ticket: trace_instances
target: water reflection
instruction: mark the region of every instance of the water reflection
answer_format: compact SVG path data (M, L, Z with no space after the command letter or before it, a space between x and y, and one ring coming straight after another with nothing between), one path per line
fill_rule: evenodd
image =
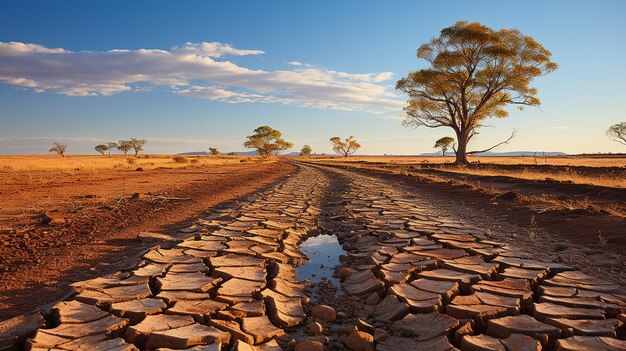
M314 237L310 237L300 245L300 251L307 255L310 261L297 269L297 280L309 280L313 282L319 282L324 277L330 280L335 286L339 286L339 279L332 277L335 266L339 264L339 256L345 253L337 239L334 235L321 235Z

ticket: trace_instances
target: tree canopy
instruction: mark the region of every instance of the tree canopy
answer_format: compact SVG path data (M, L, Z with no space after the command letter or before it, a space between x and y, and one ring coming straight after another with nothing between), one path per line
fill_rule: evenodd
M334 137L330 138L330 140L333 145L333 151L345 157L355 153L361 146L352 135L344 140L337 136Z
M117 148L118 148L118 144L114 142L108 142L105 144L108 148L108 152L109 156L111 154L111 150Z
M526 36L516 29L506 29L494 30L479 23L469 23L461 20L450 27L442 29L439 36L420 46L417 51L417 58L427 61L430 67L412 72L397 82L396 88L406 93L410 99L404 109L406 117L402 124L409 127L425 126L430 128L449 127L455 131L457 143L456 163L467 163L467 155L487 151L510 140L514 134L509 139L486 150L476 151L467 151L467 145L487 118L504 118L509 115L505 108L509 105L517 105L521 110L525 106L540 106L540 101L537 95L537 89L531 85L533 79L556 70L558 65L550 60L551 53L530 36Z
M131 149L133 149L135 153L135 157L137 157L139 152L143 151L143 146L149 141L146 139L130 138L132 139L127 140L128 144L129 145Z
M439 139L435 142L434 148L440 148L442 152L442 156L445 156L447 150L451 147L452 147L455 142L454 138L446 136Z
M310 156L312 152L312 148L308 145L304 145L301 150L300 155L303 156Z
M117 149L123 152L125 156L132 148L132 145L131 145L129 140L119 140L118 144Z
M95 146L95 150L100 153L100 154L104 156L107 151L109 149L108 145L100 144Z
M613 140L622 144L626 145L626 122L622 122L611 126L606 132L607 136Z
M243 143L244 147L249 148L257 149L258 153L263 157L267 157L275 154L280 151L290 149L294 144L283 139L282 138L282 133L268 126L260 126L254 130L254 134L247 136L247 140Z

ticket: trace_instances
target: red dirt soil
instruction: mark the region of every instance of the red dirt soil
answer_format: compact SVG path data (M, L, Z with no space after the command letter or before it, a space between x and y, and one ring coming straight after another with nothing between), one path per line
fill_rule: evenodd
M183 167L173 169L161 168L140 172L129 170L110 170L59 175L49 171L28 171L31 178L44 180L24 182L24 176L2 173L0 196L2 202L0 209L0 320L60 299L68 292L70 283L117 271L131 262L143 251L160 242L138 239L137 234L144 231L172 234L215 205L248 194L273 183L292 171L294 167L284 161L272 162Z

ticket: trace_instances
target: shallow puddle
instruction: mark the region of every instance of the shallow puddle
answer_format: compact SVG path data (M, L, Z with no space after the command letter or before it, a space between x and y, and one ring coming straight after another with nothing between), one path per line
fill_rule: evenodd
M307 255L309 261L304 265L297 268L297 280L309 280L316 283L321 281L324 277L331 281L335 286L339 287L340 283L339 279L332 276L335 266L339 264L339 256L345 254L345 252L334 235L319 235L314 237L310 237L300 245L300 251Z

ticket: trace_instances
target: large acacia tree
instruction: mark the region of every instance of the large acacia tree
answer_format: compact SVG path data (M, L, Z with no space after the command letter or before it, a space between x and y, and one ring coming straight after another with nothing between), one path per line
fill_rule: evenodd
M412 72L397 82L396 88L408 94L409 99L405 109L406 117L403 124L409 127L423 126L432 128L451 127L456 134L457 145L456 154L456 163L463 164L467 163L467 155L487 151L510 140L514 136L515 131L509 139L484 150L476 151L468 151L467 146L471 139L476 135L484 120L492 117L499 118L507 118L508 112L504 109L508 105L517 105L521 110L525 106L540 106L540 101L537 97L537 89L530 85L534 78L544 75L557 69L558 65L550 60L551 53L535 40L515 29L501 29L496 31L479 23L470 23L461 21L441 31L439 36L422 45L417 51L417 57L428 62L430 67Z

